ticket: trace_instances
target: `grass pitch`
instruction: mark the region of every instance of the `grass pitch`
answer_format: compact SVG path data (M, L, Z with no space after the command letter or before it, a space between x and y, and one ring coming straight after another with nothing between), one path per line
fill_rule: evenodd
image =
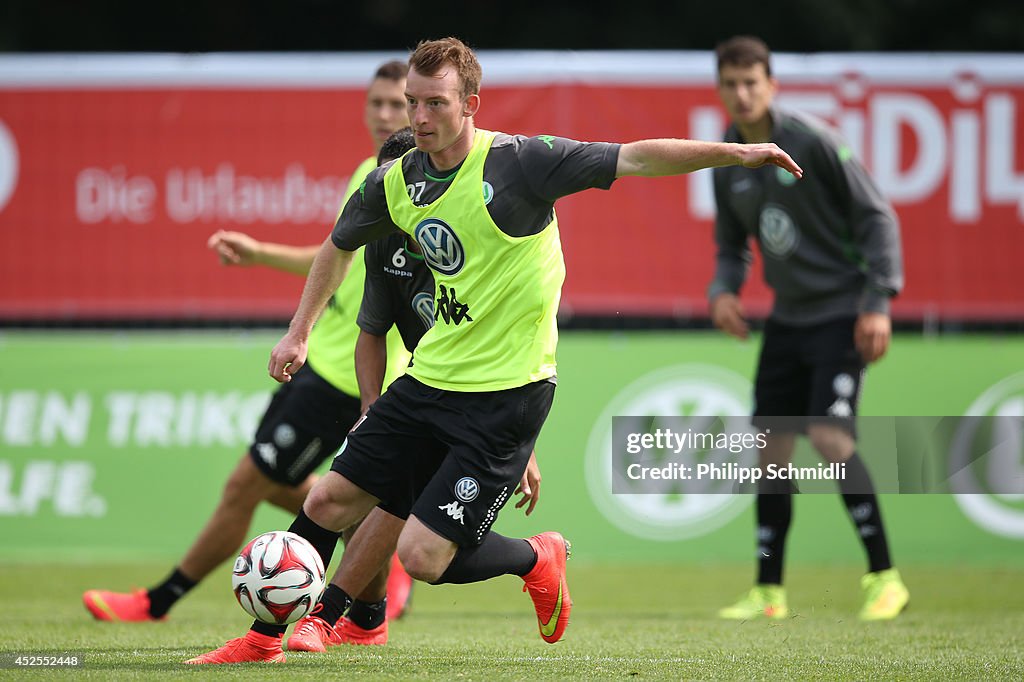
M81 592L90 587L121 589L158 580L169 570L168 564L6 565L0 582L0 599L8 615L0 624L0 654L76 652L85 656L82 668L47 671L48 678L70 676L76 679L329 679L333 678L474 680L556 678L601 679L1022 679L1024 670L1024 571L1013 569L901 567L912 596L909 610L895 622L867 624L857 622L859 571L854 567L795 567L787 573L792 617L783 622L726 622L715 619L714 612L748 587L752 567L676 565L570 565L570 583L575 606L565 640L553 646L539 639L529 598L520 592L522 582L512 576L472 586L417 586L411 613L393 626L387 647L335 647L323 655L290 653L284 668L256 664L194 668L180 662L243 633L249 622L230 594L228 571L218 571L175 608L165 623L113 624L94 622L80 603ZM25 670L0 669L0 678L25 678Z

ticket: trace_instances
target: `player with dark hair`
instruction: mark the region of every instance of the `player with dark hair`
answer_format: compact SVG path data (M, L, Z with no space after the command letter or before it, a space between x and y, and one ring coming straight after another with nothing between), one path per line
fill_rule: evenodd
M870 570L862 580L864 599L860 619L879 620L897 617L910 597L890 558L886 535L870 475L856 451L854 424L865 366L883 356L891 340L889 302L903 286L899 225L891 205L837 133L815 118L779 107L772 102L778 85L771 73L770 49L760 39L743 36L726 41L717 47L719 96L733 121L724 138L728 142L775 142L791 151L810 172L800 184L768 168L744 174L728 168L715 169L717 268L708 292L712 322L727 334L746 339L749 330L738 295L752 258L748 240L755 238L763 255L765 280L775 293L774 307L766 324L756 381L754 424L766 432L766 445L760 453L761 465L790 463L798 428L802 428L819 454L828 462L845 462L846 478L840 482L840 492L865 549ZM758 583L736 603L720 612L725 619L784 618L790 613L782 583L785 542L792 515L792 490L788 481L759 481L757 505ZM807 417L796 427L791 420L771 420L778 416Z
M432 583L472 583L505 574L520 575L534 603L542 639L554 643L563 636L572 606L565 571L569 545L557 531L523 539L503 537L490 529L520 479L554 398L556 315L564 271L554 200L591 187L607 188L621 175L658 176L680 174L711 166L739 164L754 168L773 163L798 175L801 169L775 144L746 145L677 140L646 140L629 144L583 143L547 135L531 138L475 129L481 70L474 53L457 38L421 42L410 58L406 97L417 148L392 165L374 171L349 203L317 256L289 331L273 350L268 371L276 379L287 383L306 361L308 331L337 283L345 277L359 246L401 230L418 242L435 278L435 324L414 351L413 364L370 409L365 420L353 429L328 472L311 492L290 530L308 539L327 562L331 559L339 532L379 504L405 506L411 490L423 489L411 505L397 546L402 562L413 578ZM256 622L245 636L188 662L199 664L281 660L282 627ZM320 603L324 633L350 605L352 590L329 589ZM342 562L359 553L366 526L356 532ZM423 470L435 472L421 487L418 477Z
M349 429L363 412L353 359L359 330L355 320L363 294L363 262L360 258L355 273L336 290L312 333L309 363L293 384L283 386L274 397L258 426L253 443L229 476L217 508L178 566L159 584L150 589L121 593L93 589L84 593L83 602L96 619L108 621L142 621L163 619L172 606L219 565L234 555L245 540L257 505L264 500L295 514L318 477L312 473L323 460L337 450ZM364 122L378 151L395 131L408 125L404 94L407 65L397 60L379 66L367 91ZM236 265L260 264L305 275L320 246L302 247L259 242L242 233L219 231L211 237L208 245L218 253L222 263ZM391 617L399 615L408 598L411 581L396 560L393 572ZM402 372L408 358L398 332L389 336L388 356L391 366L387 382ZM353 174L344 198L355 192L368 172L377 166L377 154L365 160ZM359 622L376 622L380 606L359 600L351 615ZM389 575L385 569L377 578L381 588Z

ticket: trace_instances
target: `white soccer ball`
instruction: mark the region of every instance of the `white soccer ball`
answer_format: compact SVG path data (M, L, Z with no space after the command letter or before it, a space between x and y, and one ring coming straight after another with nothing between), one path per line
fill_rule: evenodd
M309 542L300 536L286 531L272 531L256 537L245 546L235 561L232 578L233 591L239 603L245 611L256 619L266 623L283 625L294 622L307 615L316 606L325 589L325 570L320 556Z

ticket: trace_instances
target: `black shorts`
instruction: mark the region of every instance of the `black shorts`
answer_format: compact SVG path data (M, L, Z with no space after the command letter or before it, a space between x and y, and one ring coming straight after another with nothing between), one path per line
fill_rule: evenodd
M837 424L853 433L865 365L854 344L855 317L845 317L814 325L798 326L783 324L770 319L766 323L755 387L755 406L753 424L762 429L769 428L789 432L804 432L808 422L824 422ZM767 417L799 417L803 419L772 420Z
M404 519L411 513L437 533L461 546L478 546L519 483L552 403L555 385L547 380L512 389L490 392L455 392L429 387L407 375L398 378L372 406L366 418L351 433L330 468L380 500L382 509Z
M341 391L317 374L307 363L285 384L276 391L257 429L254 441L248 450L253 461L263 473L276 482L292 486L298 485L329 456L337 451L352 426L361 416L360 400Z

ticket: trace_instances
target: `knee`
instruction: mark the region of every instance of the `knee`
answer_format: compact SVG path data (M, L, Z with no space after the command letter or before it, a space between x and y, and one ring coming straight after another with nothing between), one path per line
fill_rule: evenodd
M400 538L398 546L398 554L404 568L411 577L417 580L429 583L436 583L448 566L437 556L429 551L426 547L409 542L404 542Z
M844 462L852 456L855 447L853 437L843 429L833 425L818 424L808 427L808 437L816 451L825 459L830 462Z
M330 486L326 485L315 485L306 496L302 506L310 518L318 518L326 516L333 516L335 511L339 505L340 501Z

